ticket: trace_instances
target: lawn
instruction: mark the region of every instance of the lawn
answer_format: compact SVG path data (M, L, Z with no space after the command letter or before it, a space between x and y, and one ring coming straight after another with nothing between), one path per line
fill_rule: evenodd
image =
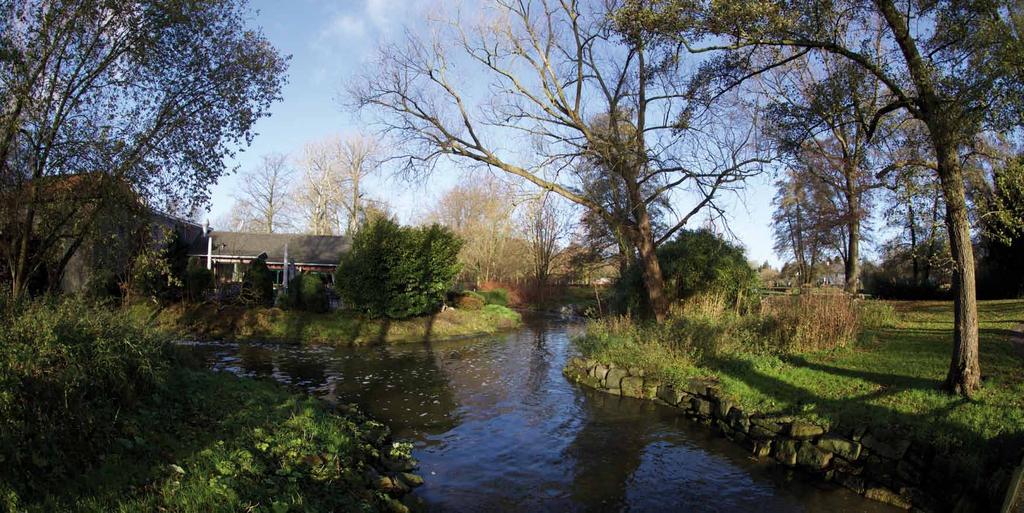
M249 308L237 306L218 306L211 304L189 305L173 305L156 310L149 305L141 304L132 307L135 316L153 320L161 327L181 337L192 337L207 340L250 340L333 345L363 345L377 343L420 342L491 334L518 326L521 319L517 312L499 305L487 305L478 310L449 309L431 316L400 320L370 319L351 312L314 313L274 308Z
M630 332L630 336L585 336L577 342L586 356L619 364L640 366L663 379L681 382L695 375L720 379L724 391L749 412L796 414L837 427L872 426L898 430L913 438L971 459L972 455L996 455L1005 449L1019 450L1024 442L1024 349L1013 342L1014 328L1024 323L1024 300L980 302L980 342L983 388L971 400L953 396L939 390L949 365L952 342L952 305L947 302L914 302L892 303L889 318L862 332L854 345L822 352L797 353L756 350L707 351L698 355L670 344L643 339L643 330ZM720 336L729 330L709 330L708 337Z

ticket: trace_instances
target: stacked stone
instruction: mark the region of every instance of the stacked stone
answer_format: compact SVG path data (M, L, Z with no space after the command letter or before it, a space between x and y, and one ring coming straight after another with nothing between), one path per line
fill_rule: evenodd
M865 497L907 510L932 511L970 511L975 504L999 504L1003 496L998 494L1008 486L1010 478L981 479L959 475L953 459L933 456L929 447L914 444L894 433L877 430L869 432L862 428L843 431L796 417L745 412L722 394L718 382L706 379L693 379L683 386L665 384L656 378L645 377L642 369L626 368L582 358L572 358L564 370L566 376L574 381L610 394L654 401L660 404L681 409L690 418L712 427L725 436L749 449L757 458L770 458L785 466L803 470L839 484Z

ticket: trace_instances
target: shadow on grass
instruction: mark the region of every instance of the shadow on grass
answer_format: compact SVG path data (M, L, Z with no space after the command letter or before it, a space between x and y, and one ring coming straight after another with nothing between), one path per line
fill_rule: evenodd
M847 369L809 361L801 356L788 360L795 365L832 375L858 379L878 385L878 389L860 396L837 398L824 397L813 392L757 370L753 362L730 356L720 356L711 359L707 362L722 374L738 381L766 396L786 398L790 400L787 406L771 413L798 415L809 410L827 412L838 424L838 432L847 433L857 426L865 426L886 433L910 439L925 455L930 452L922 448L933 446L939 437L951 441L957 462L951 467L960 472L990 472L1003 465L1016 463L1024 449L1024 430L1005 432L991 438L986 438L968 426L950 419L950 414L956 409L971 403L966 399L950 399L938 407L916 413L901 412L872 402L910 390L938 390L942 380ZM953 479L956 472L952 471L946 479Z

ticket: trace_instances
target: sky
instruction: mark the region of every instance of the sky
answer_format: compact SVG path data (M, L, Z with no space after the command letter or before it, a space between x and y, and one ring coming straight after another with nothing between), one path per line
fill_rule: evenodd
M297 158L304 143L330 136L368 130L365 121L344 106L344 84L365 69L379 43L400 37L405 29L416 30L424 26L427 17L441 7L436 0L294 0L285 2L270 0L251 0L252 15L249 24L260 28L281 54L290 55L287 83L282 90L283 99L272 107L271 116L256 122L254 142L226 164L243 172L257 166L261 155L278 152ZM746 249L748 258L755 262L767 261L777 268L782 263L772 250L771 216L772 176L764 175L749 182L739 194L723 199L729 213L728 228ZM442 194L467 175L455 166L443 165L423 183L411 184L385 175L373 179L367 188L368 196L387 201L403 223L417 223ZM237 172L222 179L214 188L208 217L213 223L230 211L240 178ZM699 227L704 219L692 220L690 227ZM681 211L690 210L686 204L676 206Z

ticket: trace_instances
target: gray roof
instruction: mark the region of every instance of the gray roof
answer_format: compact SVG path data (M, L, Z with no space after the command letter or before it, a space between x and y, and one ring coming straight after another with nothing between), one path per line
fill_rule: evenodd
M283 262L285 245L287 245L289 262L303 264L337 265L342 254L350 250L350 238L342 236L324 236L297 234L278 234L211 231L209 236L200 236L192 244L189 251L189 256L207 256L208 238L213 238L213 256L253 259L262 253L266 253L268 262Z

